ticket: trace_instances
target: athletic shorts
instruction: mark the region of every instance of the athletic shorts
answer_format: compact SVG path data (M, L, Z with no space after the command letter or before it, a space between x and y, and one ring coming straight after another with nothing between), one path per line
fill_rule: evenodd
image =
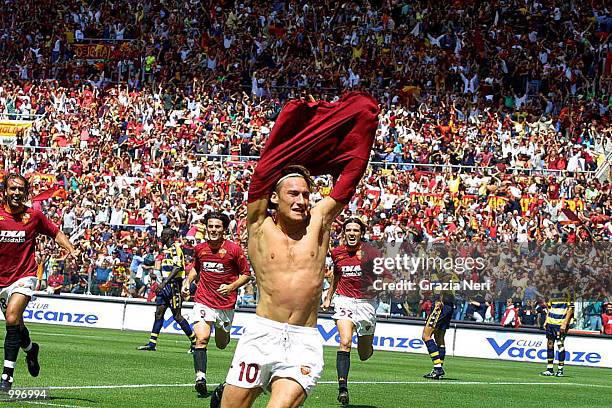
M9 286L0 289L0 309L3 315L6 315L6 311L8 304L9 300L13 293L19 293L32 298L35 289L37 284L37 277L33 276L27 276L19 279Z
M168 306L173 309L181 308L182 304L181 287L181 280L179 279L169 281L166 285L162 290L156 297L156 305L164 305Z
M215 327L229 333L230 331L234 315L234 310L227 310L211 308L209 306L196 302L193 307L192 317L192 321L194 324L202 321L205 322L213 322Z
M547 339L552 340L564 340L566 336L566 334L561 334L560 325L556 325L548 323L547 323L545 327L546 337Z
M374 335L376 324L376 318L377 300L373 299L361 299L348 297L341 295L336 295L333 301L335 313L332 317L335 320L350 320L354 325L358 336Z
M279 322L256 316L252 322L246 327L245 332L239 340L226 380L228 384L247 389L260 388L269 392L272 381L276 378L288 378L298 382L309 396L322 374L324 364L322 340L316 328L297 326Z
M430 327L435 329L446 330L450 327L450 323L453 315L454 307L453 305L443 303L439 301L436 301L426 321L426 327Z

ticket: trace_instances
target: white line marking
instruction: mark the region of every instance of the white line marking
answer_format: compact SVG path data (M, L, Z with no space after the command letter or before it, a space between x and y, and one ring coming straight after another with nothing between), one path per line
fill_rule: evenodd
M454 381L442 380L440 381L351 381L350 384L377 385L469 385L505 385L564 386L590 387L597 388L612 388L612 386L596 384L589 384L566 382L489 382L467 381ZM177 383L175 384L129 384L107 385L75 386L52 386L47 388L58 390L76 390L99 389L117 389L171 387L193 387L193 383ZM326 385L337 384L337 381L320 381L318 384ZM219 383L207 383L211 386L217 386Z
M88 408L85 406L67 405L61 404L57 404L44 402L36 401L20 401L18 402L23 402L29 404L42 405L59 407L74 408Z

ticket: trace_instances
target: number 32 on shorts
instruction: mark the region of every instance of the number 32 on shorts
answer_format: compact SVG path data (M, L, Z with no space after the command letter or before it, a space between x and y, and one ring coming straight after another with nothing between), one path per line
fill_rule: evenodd
M240 372L238 380L241 381L245 380L249 383L254 383L257 379L259 374L260 368L258 364L247 364L244 362L240 362Z
M341 308L339 312L339 315L342 317L348 317L349 319L352 318L353 314L352 310Z

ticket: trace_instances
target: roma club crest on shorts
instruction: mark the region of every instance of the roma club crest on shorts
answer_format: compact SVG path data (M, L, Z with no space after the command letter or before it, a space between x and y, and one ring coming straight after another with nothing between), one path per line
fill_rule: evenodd
M0 216L0 221L4 221L5 219L5 217L4 216Z
M311 372L311 368L308 366L303 365L299 368L301 369L301 373L306 376L310 374Z

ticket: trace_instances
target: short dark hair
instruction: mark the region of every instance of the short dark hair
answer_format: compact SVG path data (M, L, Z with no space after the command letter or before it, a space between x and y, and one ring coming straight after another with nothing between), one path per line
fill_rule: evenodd
M342 228L342 231L345 232L347 225L351 223L355 223L359 225L361 230L361 234L365 236L366 230L366 226L364 222L360 219L356 217L350 217L344 221Z
M6 192L8 188L8 183L10 180L17 179L23 181L26 191L26 193L29 192L30 184L28 180L23 176L21 174L15 173L10 173L5 177L4 184L4 191Z
M278 189L283 180L283 178L291 174L300 175L306 182L309 190L311 190L314 183L311 177L309 170L305 167L301 165L289 165L281 170L281 174L275 186L275 191L278 192Z
M206 214L204 219L205 221L206 226L208 226L208 221L211 219L217 219L221 221L223 226L224 230L228 228L230 222L229 218L226 214L219 212L210 212Z

